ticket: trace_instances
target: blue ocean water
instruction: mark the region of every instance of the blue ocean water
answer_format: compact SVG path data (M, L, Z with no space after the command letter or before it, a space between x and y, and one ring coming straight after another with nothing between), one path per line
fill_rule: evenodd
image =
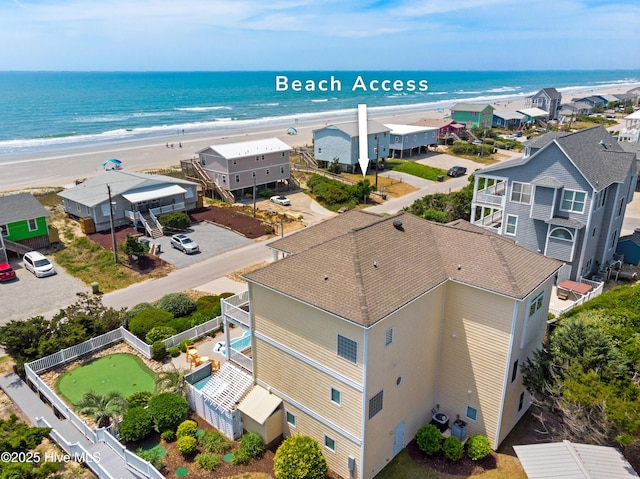
M524 97L546 87L556 87L569 101L571 92L611 86L623 86L640 82L640 70L614 70L610 71L469 71L287 72L0 72L0 156L4 157L153 138L171 137L181 133L222 132L243 128L286 127L355 115L357 104L366 102L372 114L395 111L448 108L458 101L498 101ZM277 91L276 77L287 77L287 91ZM293 80L302 81L302 91L292 90ZM419 92L420 80L426 81L428 88ZM390 91L382 91L383 80L389 80L384 84ZM315 86L316 91L308 91L305 87ZM328 91L319 91L319 86L326 86ZM374 92L369 86L378 87ZM410 88L412 80L416 88Z

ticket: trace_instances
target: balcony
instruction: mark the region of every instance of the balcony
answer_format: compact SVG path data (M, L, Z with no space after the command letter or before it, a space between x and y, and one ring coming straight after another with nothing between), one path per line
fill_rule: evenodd
M503 207L504 203L506 187L506 182L500 181L481 190L476 190L474 200L478 205L483 205Z
M478 219L472 219L471 223L477 226L480 226L487 229L499 234L501 229L502 221L502 210L496 210L489 214L484 214L484 207L483 209L483 215Z
M231 322L231 323L251 329L250 311L249 304L249 298L248 291L243 292L227 298L221 299L221 303L222 315L224 319Z

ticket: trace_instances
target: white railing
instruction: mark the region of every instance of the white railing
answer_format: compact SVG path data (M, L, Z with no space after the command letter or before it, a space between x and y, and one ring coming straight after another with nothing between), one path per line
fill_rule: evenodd
M124 214L125 218L126 218L133 222L137 220L136 212L129 210L124 210Z
M160 216L160 215L177 211L185 211L186 207L184 202L179 202L174 204L162 206L155 208L150 209L150 213L151 213L155 216Z
M253 373L253 363L252 359L242 353L238 350L231 348L231 352L229 356L229 360L236 363L251 373Z
M476 202L494 205L502 205L503 200L505 196L501 196L488 193L484 193L478 192L476 195Z
M140 212L136 212L136 216L137 218L143 226L148 236L152 236L152 233L151 228L144 217Z
M165 344L167 348L179 345L180 341L187 339L195 339L219 327L222 320L221 316L212 319L194 327L184 331L164 340Z
M473 222L473 224L484 226L491 226L501 221L502 217L502 211L500 210L493 213L494 214L487 215Z
M580 282L587 284L593 287L593 290L586 294L581 296L576 300L571 303L565 307L561 309L549 308L549 312L553 314L557 317L566 312L586 302L595 297L596 297L603 293L604 283L602 282L595 281L583 279Z
M248 289L242 292L226 298L221 299L222 304L229 304L238 307L248 303L249 301L249 296Z
M121 332L121 339L123 340L147 358L150 359L151 357L151 346L146 343L130 332L123 327L118 328Z
M117 479L116 477L111 475L100 463L99 458L95 460L94 456L81 445L76 443L72 444L68 442L54 429L52 429L50 435L53 440L70 456L71 456L78 462L84 463L101 479ZM36 426L51 428L51 426L44 418L40 417L36 419Z
M164 479L164 476L149 462L129 450L121 443L105 428L96 429L96 433L99 441L103 442L107 445L124 460L127 465L135 469L150 479Z
M156 216L153 212L153 210L149 210L149 214L155 224L155 226L161 231L159 232L163 232L163 228Z
M243 309L240 307L249 304L249 297L248 290L227 298L221 299L222 315L226 318L250 328L251 327L250 320L250 312Z

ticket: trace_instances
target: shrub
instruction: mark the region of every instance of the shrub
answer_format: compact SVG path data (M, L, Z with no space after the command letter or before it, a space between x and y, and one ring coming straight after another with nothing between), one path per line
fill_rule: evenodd
M277 479L322 479L326 478L328 469L326 460L317 441L307 436L296 435L288 438L280 445L276 452L274 459L274 473Z
M155 327L160 326L165 326L173 318L172 314L157 308L150 308L142 311L132 318L128 325L129 331L141 339L145 339L148 332Z
M173 441L176 437L176 433L172 430L169 429L162 432L161 435L162 439L168 442L169 442Z
M214 471L221 463L221 459L219 455L211 453L200 453L195 458L195 462L203 469L210 472ZM234 457L234 464L235 462L235 455Z
M252 460L253 458L249 455L250 454L241 448L234 452L232 463L235 465L245 465L249 464Z
M179 452L186 456L191 454L195 452L197 447L197 441L195 437L191 436L182 436L177 439L176 446Z
M418 446L421 451L428 455L432 455L440 451L442 444L442 432L434 425L428 424L421 427L416 434L416 441Z
M152 419L148 410L140 406L129 409L119 426L120 436L127 442L136 442L146 437L152 430Z
M164 456L162 456L162 451L158 448L153 448L148 450L144 450L140 448L136 450L136 455L147 461L151 463L153 467L159 471L163 471L165 464Z
M259 457L264 453L265 449L264 441L260 435L254 432L248 432L240 438L239 442L240 444L240 451L246 454L249 460Z
M124 325L127 327L131 319L144 310L154 308L151 304L147 302L143 302L136 305L124 313L123 320Z
M148 404L149 410L154 420L155 427L157 431L163 431L169 429L175 430L179 424L187 418L189 407L188 403L185 398L180 395L172 393L161 393L151 398Z
M149 331L146 335L145 340L147 344L152 344L158 341L161 341L175 335L177 330L169 326L156 326Z
M192 420L185 420L178 426L176 434L178 438L186 436L190 436L195 437L198 429L197 423Z
M196 300L196 305L197 311L204 311L212 309L216 306L218 306L220 302L220 296L216 295L206 295L201 297Z
M151 346L151 353L152 359L161 360L165 358L167 354L166 344L162 341L155 341Z
M464 447L462 443L458 437L454 436L449 436L444 442L442 448L445 455L451 461L455 462L461 459L463 455Z
M165 295L156 302L155 306L160 309L173 314L174 317L184 317L188 316L196 310L196 304L194 300L185 293L170 293Z
M146 406L148 402L153 395L150 391L139 391L129 396L126 400L128 404L128 408L131 409L137 407L142 407Z
M194 345L194 344L193 340L189 339L185 339L180 341L179 346L178 346L181 352L186 352L186 347Z
M167 326L171 327L178 333L182 332L192 327L191 322L191 316L185 317L175 318L171 319L167 324Z
M191 224L191 220L187 214L183 212L175 212L161 215L158 219L159 223L165 228L173 230L185 230L189 228Z
M220 315L220 308L218 305L217 309L197 311L192 314L190 317L189 327L193 327L199 325L216 317Z
M467 451L469 458L475 461L482 459L490 455L492 450L491 445L489 440L485 435L478 434L471 437L468 442L467 447Z
M180 347L170 347L168 350L169 355L173 358L180 356L181 352L179 348Z
M199 445L207 452L223 453L231 447L231 443L228 439L223 436L221 432L212 429L204 432L198 439Z

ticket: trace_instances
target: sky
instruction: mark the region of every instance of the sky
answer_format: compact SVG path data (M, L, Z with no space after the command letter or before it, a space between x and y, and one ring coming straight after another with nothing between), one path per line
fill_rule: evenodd
M269 0L0 0L0 70L140 71L319 70L501 70L640 69L640 2L634 0Z

